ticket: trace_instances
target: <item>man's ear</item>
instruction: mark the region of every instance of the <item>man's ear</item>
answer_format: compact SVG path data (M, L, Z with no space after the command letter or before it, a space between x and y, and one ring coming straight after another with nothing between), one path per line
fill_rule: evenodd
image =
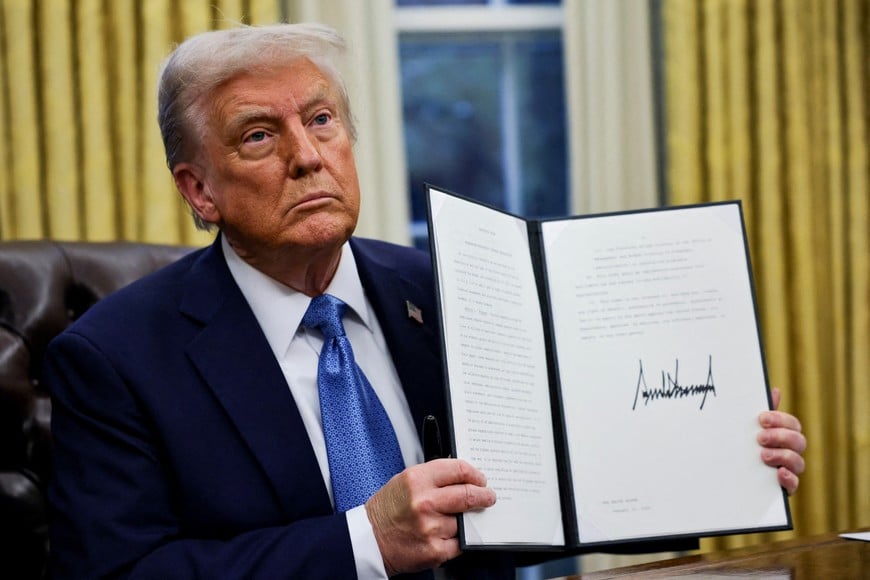
M176 165L173 170L173 175L176 187L187 203L203 222L215 224L219 222L220 215L218 209L215 205L204 179L202 168L192 163L183 162Z

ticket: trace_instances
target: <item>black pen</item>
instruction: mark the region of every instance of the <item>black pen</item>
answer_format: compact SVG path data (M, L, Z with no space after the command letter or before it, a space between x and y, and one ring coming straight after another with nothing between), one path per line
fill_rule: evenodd
M439 425L436 417L432 414L424 416L422 427L422 442L425 461L429 461L443 457L443 453L441 435Z

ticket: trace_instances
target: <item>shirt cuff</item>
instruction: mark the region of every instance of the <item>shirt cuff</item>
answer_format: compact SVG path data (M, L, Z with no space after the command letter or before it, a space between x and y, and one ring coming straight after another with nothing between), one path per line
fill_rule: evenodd
M376 580L384 580L388 579L381 554L370 522L364 505L360 505L346 512L346 518L354 556L357 577Z

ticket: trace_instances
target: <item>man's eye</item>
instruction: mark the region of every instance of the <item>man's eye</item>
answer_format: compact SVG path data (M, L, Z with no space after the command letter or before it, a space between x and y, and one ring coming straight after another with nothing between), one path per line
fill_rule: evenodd
M314 117L314 123L317 125L324 125L328 123L330 119L330 115L326 113L321 113Z
M265 140L268 134L264 131L255 131L250 134L246 137L245 141L250 142L261 142Z

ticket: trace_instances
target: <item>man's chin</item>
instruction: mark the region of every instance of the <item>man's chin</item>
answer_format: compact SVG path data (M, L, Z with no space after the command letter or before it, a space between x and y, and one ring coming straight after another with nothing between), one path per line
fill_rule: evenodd
M302 249L303 248L310 250L327 250L335 248L339 248L350 238L354 231L356 223L352 222L338 223L332 221L321 225L311 224L315 227L308 227L303 235L294 236L289 241L289 245Z

